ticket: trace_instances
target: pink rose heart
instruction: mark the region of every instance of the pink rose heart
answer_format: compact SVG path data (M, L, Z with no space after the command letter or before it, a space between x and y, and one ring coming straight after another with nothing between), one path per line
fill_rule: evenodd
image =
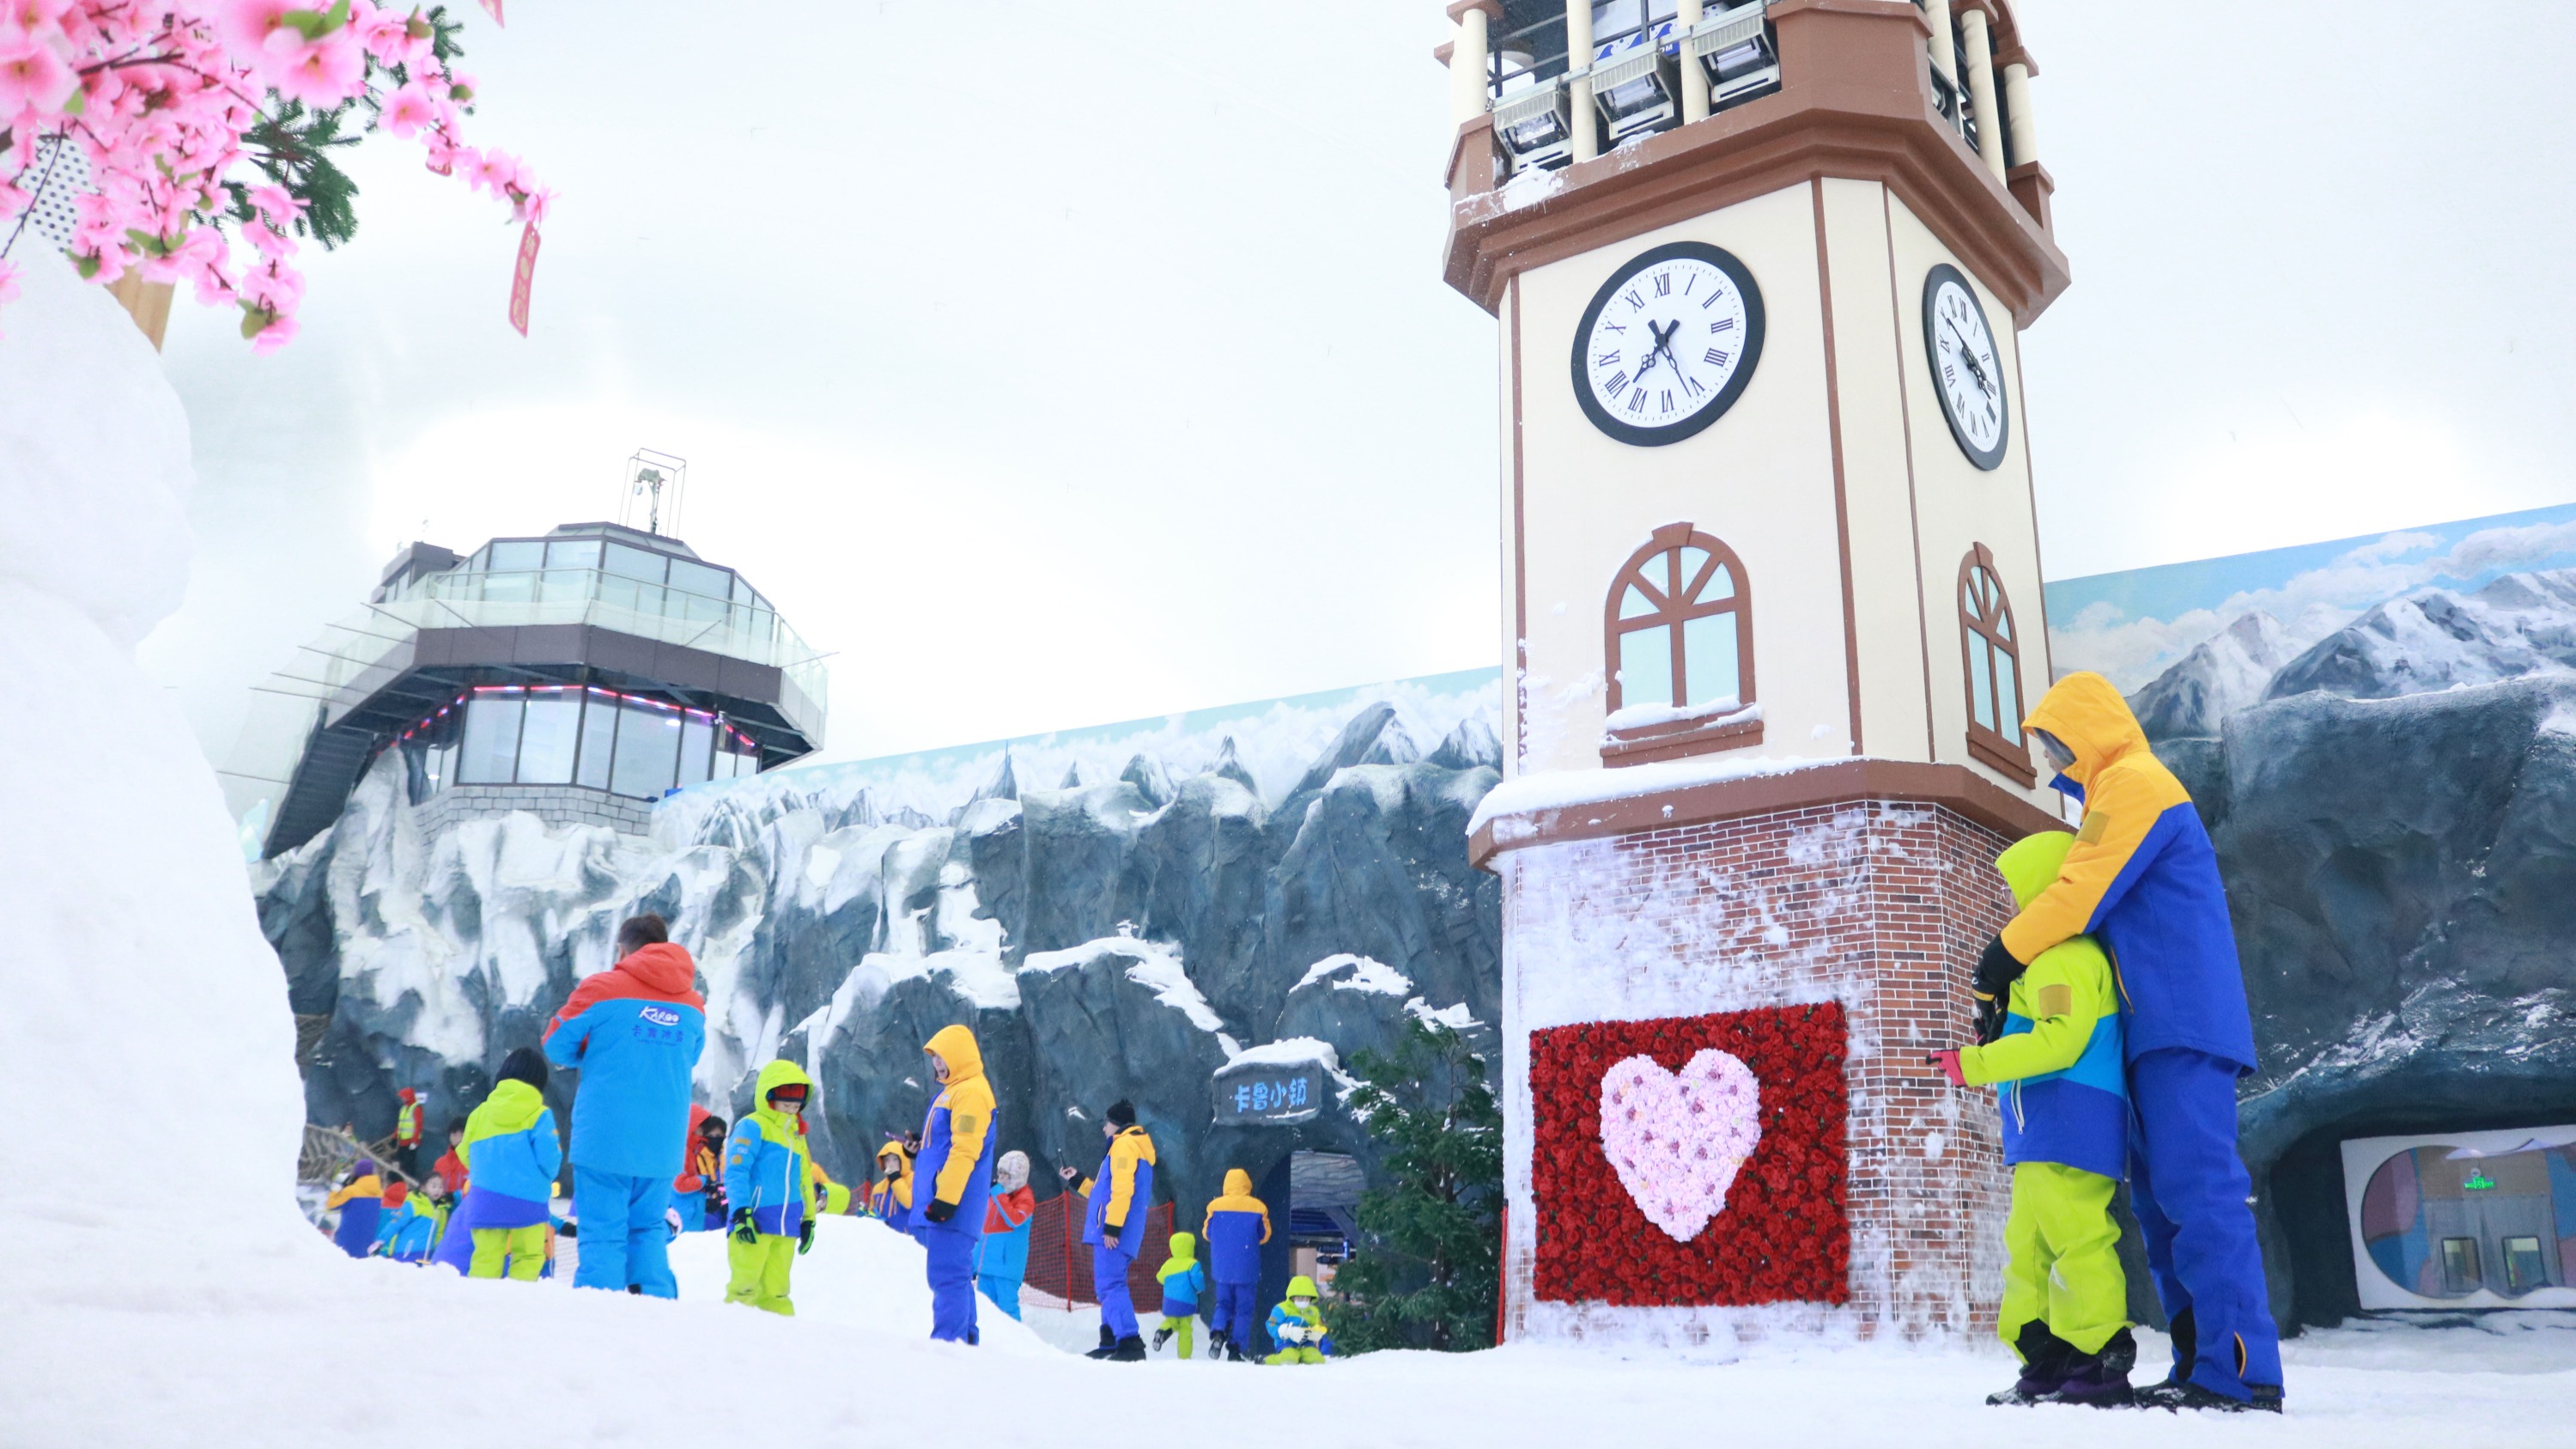
M1601 1081L1600 1136L1605 1154L1632 1200L1650 1221L1677 1241L1687 1243L1724 1209L1733 1180L1760 1140L1760 1088L1754 1074L1735 1056L1713 1048L1698 1051L1677 1076L1640 1054L1620 1060L1606 1072Z

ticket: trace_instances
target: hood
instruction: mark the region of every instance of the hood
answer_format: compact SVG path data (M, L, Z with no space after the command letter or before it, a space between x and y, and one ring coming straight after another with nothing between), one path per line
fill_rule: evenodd
M1002 1154L996 1164L996 1185L1004 1192L1016 1191L1027 1186L1031 1164L1025 1152L1014 1150Z
M2030 836L2008 848L1997 858L1996 865L2011 890L2019 907L2027 908L2033 899L2055 881L2076 837L2065 831L2045 831Z
M692 1103L689 1109L688 1137L693 1141L704 1136L704 1127L713 1114L702 1106Z
M1178 1266L1185 1267L1195 1262L1196 1235L1185 1232L1174 1232L1169 1239L1169 1261L1165 1267Z
M405 1088L398 1092L399 1099L406 1104L411 1104L418 1100L416 1089Z
M685 949L675 943L663 942L645 946L617 962L613 969L629 974L654 991L673 997L692 996L696 971L693 959Z
M2070 674L2052 686L2023 722L2025 729L2044 730L2060 739L2077 757L2064 776L2079 786L2088 785L2100 769L2131 752L2148 748L2146 737L2126 702L2113 685L2100 674L2087 671Z
M947 1085L951 1087L980 1078L983 1074L983 1064L979 1047L971 1030L963 1025L953 1024L942 1028L925 1043L924 1050L937 1053L948 1066L949 1074Z
M1312 1279L1304 1275L1298 1275L1291 1279L1284 1297L1291 1300L1301 1297L1320 1299L1320 1294Z
M805 1111L813 1111L817 1105L815 1089L810 1076L793 1062L781 1058L773 1060L762 1067L757 1077L753 1097L754 1109L751 1115L761 1123L766 1137L774 1143L793 1138L800 1149L802 1144L802 1113L795 1119L768 1106L768 1094L779 1086L792 1083L806 1085L808 1093Z
M901 1173L907 1174L911 1171L912 1155L904 1142L899 1139L890 1139L879 1150L874 1159L880 1170L886 1158L890 1155L897 1157L901 1164Z
M383 1206L389 1209L399 1208L404 1202L409 1192L408 1184L402 1180L397 1179L385 1187L382 1200Z
M477 1114L480 1123L469 1122L468 1141L527 1130L546 1109L544 1097L538 1089L521 1080L511 1078L498 1081Z
M1238 1168L1228 1170L1224 1179L1223 1195L1230 1197L1247 1197L1251 1195L1253 1184L1248 1171Z

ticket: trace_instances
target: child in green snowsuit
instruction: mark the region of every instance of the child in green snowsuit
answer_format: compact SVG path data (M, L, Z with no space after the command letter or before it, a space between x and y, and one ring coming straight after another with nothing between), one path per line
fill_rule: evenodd
M2000 1033L1975 1045L1935 1053L1932 1059L1955 1086L1997 1085L2013 1193L2005 1233L2008 1258L1998 1332L2024 1363L2017 1385L1990 1396L1988 1403L2072 1402L2112 1405L2129 1401L2127 1374L2135 1358L2110 1203L2125 1170L2128 1117L2120 1020L2111 961L2090 935L2078 935L2042 953L2009 988ZM2001 854L1996 865L2023 906L2053 882L2076 837L2064 832L2044 832L2025 839Z
M1268 1365L1321 1364L1332 1354L1333 1347L1325 1327L1317 1287L1311 1278L1301 1275L1291 1278L1285 1299L1273 1309L1267 1321L1267 1332L1279 1349L1261 1361Z
M1163 1291L1162 1322L1153 1337L1151 1348L1157 1350L1177 1334L1179 1358L1186 1360L1192 1356L1194 1324L1199 1300L1207 1288L1206 1270L1195 1258L1196 1237L1187 1233L1173 1233L1170 1239L1170 1255L1156 1273Z

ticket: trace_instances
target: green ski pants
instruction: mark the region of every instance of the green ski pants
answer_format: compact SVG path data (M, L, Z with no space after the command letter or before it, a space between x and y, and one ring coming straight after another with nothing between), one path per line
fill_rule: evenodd
M2098 1353L2108 1338L2127 1325L2125 1277L2117 1255L2118 1230L2110 1210L2116 1184L2114 1179L2061 1164L2024 1161L2013 1168L2011 1205L2005 1231L2008 1257L1998 1330L2007 1345L2015 1345L2026 1323L2042 1320L2050 1332L2085 1354Z

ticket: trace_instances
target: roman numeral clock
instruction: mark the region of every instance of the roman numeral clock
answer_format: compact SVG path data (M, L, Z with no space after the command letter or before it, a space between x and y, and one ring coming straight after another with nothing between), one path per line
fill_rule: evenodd
M2019 339L2070 281L2047 218L2051 180L2036 159L2029 58L2010 0L1706 0L1640 31L1622 4L1457 0L1447 281L1497 322L1506 787L1470 853L1502 879L1507 1334L1699 1343L1744 1332L1991 1333L2005 1184L1992 1098L1951 1092L1921 1053L1967 1037L1972 954L2011 912L1990 862L2010 840L2063 822L2018 723L2050 678ZM1669 1137L1689 1171L1656 1165Z

